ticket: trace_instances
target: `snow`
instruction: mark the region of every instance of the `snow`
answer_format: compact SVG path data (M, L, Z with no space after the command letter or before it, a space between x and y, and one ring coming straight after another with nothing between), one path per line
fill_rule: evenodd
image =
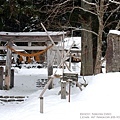
M47 33L45 32L6 32L2 31L4 32L0 32L0 35L3 36L7 35L10 36L47 36ZM52 36L57 35L62 35L67 33L63 32L58 32L48 31L48 33L51 37L52 34Z
M70 99L70 103L69 100L69 96L67 95L66 99L61 99L61 95L58 95L61 89L60 80L59 78L54 79L54 88L49 90L47 89L43 96L43 113L40 113L40 95L43 89L41 88L36 87L36 82L40 79L47 79L47 69L45 68L33 68L27 69L27 67L22 67L21 69L14 67L15 75L14 77L15 81L15 85L12 89L8 90L0 90L0 96L26 96L25 101L20 102L16 101L12 102L6 102L0 101L0 120L55 120L82 120L80 119L89 120L101 120L105 119L110 120L114 119L116 120L120 119L120 107L119 100L120 102L120 97L119 93L120 89L119 84L120 86L120 72L106 73L105 74L105 69L103 69L103 73L93 76L86 76L84 77L88 84L86 87L82 87L82 92L76 85L72 85L71 88ZM81 39L76 37L73 41L72 37L70 39L66 38L65 41L65 48L70 47L73 42L74 41L81 51L81 45L79 44ZM72 73L80 73L80 64L76 63L72 65L73 70ZM54 68L54 74L56 70L57 70L56 74L61 75L62 73L62 69L60 69ZM79 83L84 83L83 76L79 75L78 80ZM69 85L67 83L66 89L68 93L69 90ZM104 65L105 67L105 62ZM69 71L64 71L67 72Z
M37 69L33 68L29 69L24 68L20 69L19 68L15 68L15 87L7 91L5 90L0 90L0 96L3 95L23 95L28 96L28 100L27 98L24 102L4 102L0 101L0 120L34 120L32 119L39 120L66 120L64 119L71 120L78 120L82 119L89 120L89 119L96 120L106 119L107 117L107 120L116 119L114 120L120 119L120 103L119 105L120 97L119 93L120 89L119 85L120 83L120 74L119 72L109 73L103 73L93 76L85 76L86 82L87 80L88 86L83 88L82 92L78 87L77 87L73 85L71 88L70 102L68 102L68 95L66 99L61 99L61 95L57 95L61 89L59 79L55 79L54 82L54 88L50 90L47 89L44 95L43 96L44 98L43 113L40 113L40 101L39 96L43 89L37 88L35 86L35 80L40 79L40 77L47 77L47 69ZM79 82L83 81L83 77L79 75ZM68 84L66 88L68 92ZM61 72L59 68L58 73Z
M81 49L81 37L67 37L64 39L64 43L65 49L69 49L73 43L74 41L75 43L75 44L79 49L80 51ZM76 49L71 49L74 50Z
M116 30L110 30L109 33L120 35L120 31Z

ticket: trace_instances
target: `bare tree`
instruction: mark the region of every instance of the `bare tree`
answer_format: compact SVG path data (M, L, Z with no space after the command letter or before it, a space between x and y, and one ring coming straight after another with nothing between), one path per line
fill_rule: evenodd
M73 0L54 0L50 2L48 0L45 5L39 8L39 12L43 14L43 13L47 16L43 18L45 19L44 20L43 22L46 26L47 29L51 27L54 28L63 29L63 24L67 26L70 26L69 20L68 16L66 19L65 14L67 14L68 12L69 16L71 12L72 14L73 6Z
M120 0L80 0L83 2L89 6L91 6L88 8L77 6L74 5L74 0L65 0L67 1L60 0L60 1L54 4L50 5L50 4L45 6L40 9L40 10L42 13L44 9L42 8L46 7L48 14L48 16L46 20L44 21L48 21L50 19L52 21L57 17L55 16L60 16L62 13L62 15L68 12L69 14L70 12L69 17L66 21L67 21L66 24L67 27L70 27L70 21L69 23L70 16L75 9L79 9L84 11L90 14L97 16L98 22L98 31L96 32L89 28L88 30L87 27L83 28L82 28L79 30L85 31L89 32L96 35L97 37L97 47L96 58L94 70L94 74L97 74L101 72L101 68L102 60L101 62L102 53L101 48L102 50L102 45L103 35L105 27L106 27L111 24L113 24L117 21L113 21L109 23L109 20L113 14L117 11L119 11L120 7L120 3L118 1ZM116 7L110 11L106 19L105 18L105 13L106 13L108 9L110 4L116 5ZM83 18L82 21L83 22L85 22ZM62 24L58 24L61 26L62 28ZM87 23L85 24L91 24L89 23L91 22ZM51 5L51 9L50 7Z
M97 16L99 24L98 28L97 43L97 52L95 65L94 74L97 74L101 72L101 68L102 60L101 62L102 52L101 53L102 46L102 42L104 29L106 26L108 21L112 15L114 13L118 10L120 9L120 5L119 2L115 1L99 0L100 1L95 0L95 2L93 3L89 2L86 0L81 0L87 4L91 5L92 7L93 5L94 10L93 8L91 12L91 10L87 10L87 12L89 12ZM118 7L111 11L111 14L106 18L108 19L104 20L104 16L107 10L110 3L111 2L117 4L119 4Z

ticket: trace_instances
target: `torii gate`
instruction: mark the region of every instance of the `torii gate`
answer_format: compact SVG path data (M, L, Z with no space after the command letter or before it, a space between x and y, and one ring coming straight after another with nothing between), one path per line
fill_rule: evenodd
M33 41L34 42L41 43L46 43L47 45L54 44L52 42L56 43L60 42L63 38L66 33L64 32L0 32L0 41L5 42L11 47L15 49L16 49L20 48L18 49L31 50L42 50L46 48L46 46L32 46ZM7 50L7 54L5 71L5 86L8 91L10 89L11 73L11 61L12 53L10 49L9 49L5 46L0 46L0 50ZM53 65L49 64L51 63L50 59L51 61L51 56L49 54L49 49L47 55L48 71L48 76L52 74L51 67ZM18 42L26 42L27 44L27 46L13 46L13 43L17 43ZM53 41L51 42L51 41L49 37L51 37ZM60 49L59 47L58 49ZM49 33L49 36L48 35Z

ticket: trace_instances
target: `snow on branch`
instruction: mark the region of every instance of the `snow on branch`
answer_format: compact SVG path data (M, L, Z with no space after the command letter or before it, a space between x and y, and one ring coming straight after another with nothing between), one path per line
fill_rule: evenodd
M95 32L87 29L81 28L71 27L63 26L63 28L70 28L74 30L77 30L84 31L92 33L97 36L98 36L100 35Z
M110 0L108 1L116 4L119 4L120 6L120 2L118 2L114 0Z
M66 4L66 3L71 1L72 0L67 0L59 4L59 6Z
M82 30L85 31L95 34L96 36L100 36L95 32L90 30L84 29L80 29L82 32Z
M90 5L92 5L96 6L96 4L94 3L89 2L85 0L81 0L84 2Z
M120 29L120 19L116 27L116 30Z

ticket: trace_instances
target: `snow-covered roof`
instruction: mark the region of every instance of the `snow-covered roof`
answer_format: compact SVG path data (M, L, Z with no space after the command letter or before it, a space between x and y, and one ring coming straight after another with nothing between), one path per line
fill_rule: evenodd
M52 38L54 42L62 41L61 40L61 39L63 36L63 34L66 35L66 32L56 31L58 32L52 31L48 31L47 33L45 32L0 32L0 41L7 41L14 40L14 42L45 42L50 40L48 37L49 34Z
M109 33L120 35L120 31L116 30L110 30Z
M80 51L81 49L81 37L68 37L64 39L64 47L65 49L69 49L70 47L73 43L74 40L75 42L76 47L78 47ZM71 49L74 50L76 49Z
M5 35L10 36L47 36L47 33L45 32L0 32L0 36L7 36ZM57 35L62 35L66 33L64 32L57 31L59 32L48 31L48 34L52 36Z

